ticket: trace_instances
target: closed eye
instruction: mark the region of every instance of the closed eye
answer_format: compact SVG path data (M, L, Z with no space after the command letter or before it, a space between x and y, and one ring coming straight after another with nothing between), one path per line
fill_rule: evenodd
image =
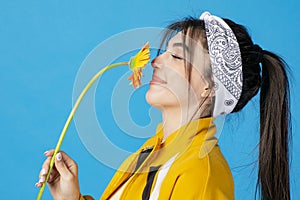
M173 58L181 60L183 60L183 58L178 56L174 54L171 54Z

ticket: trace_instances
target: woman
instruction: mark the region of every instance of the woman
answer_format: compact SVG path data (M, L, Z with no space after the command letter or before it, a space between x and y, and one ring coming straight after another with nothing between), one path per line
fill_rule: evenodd
M253 97L260 91L260 133L258 186L262 199L290 199L288 149L288 141L290 129L289 88L285 62L278 56L255 45L244 27L230 20L217 17L204 12L199 19L190 18L171 24L162 41L162 45L167 44L166 51L160 54L152 61L153 75L146 97L148 103L162 111L163 123L158 125L156 134L152 137L135 153L125 160L116 173L100 199L234 199L234 188L233 179L227 163L220 150L215 137L216 129L213 121L216 116L240 111L247 103ZM48 183L53 199L94 199L89 196L82 196L79 189L78 178L78 166L65 152L61 152L56 155L55 166ZM44 182L53 150L44 153L48 158L43 164L38 187Z

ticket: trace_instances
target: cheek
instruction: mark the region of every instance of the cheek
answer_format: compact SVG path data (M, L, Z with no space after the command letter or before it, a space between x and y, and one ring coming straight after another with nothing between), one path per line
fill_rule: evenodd
M181 77L176 77L178 78L173 77L172 80L168 78L168 82L167 84L159 85L150 85L150 87L146 94L146 99L149 104L156 107L158 106L162 107L165 106L183 106L187 105L188 95L188 81L184 79Z
M164 75L163 77L167 82L167 84L157 85L150 85L150 87L146 94L146 101L151 105L156 107L171 106L183 106L187 105L188 97L188 89L189 85L188 81L185 77L185 73L184 66L182 66L178 64L172 63L168 63L169 65L167 66L173 66L171 67L164 67L160 69L160 73Z
M207 81L205 79L202 73L204 72L202 72L197 69L193 69L192 71L191 78L191 87L193 90L194 94L197 98L199 101L202 97L202 94L209 85Z
M189 83L185 76L184 66L180 66L182 67L179 69L172 69L168 71L168 77L167 75L168 82L166 86L170 93L178 99L182 101L184 100L186 96L188 91Z

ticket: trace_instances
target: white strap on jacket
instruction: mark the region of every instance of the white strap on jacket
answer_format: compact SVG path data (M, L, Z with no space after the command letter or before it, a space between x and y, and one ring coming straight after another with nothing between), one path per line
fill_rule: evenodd
M161 186L170 168L179 153L178 153L175 155L166 162L160 169L158 173L156 182L153 190L150 196L149 200L157 200L159 196L159 191L160 193Z

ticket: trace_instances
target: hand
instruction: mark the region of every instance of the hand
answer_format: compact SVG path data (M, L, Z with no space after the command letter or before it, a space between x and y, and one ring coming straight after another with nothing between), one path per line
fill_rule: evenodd
M73 200L78 200L80 196L80 193L78 177L78 167L76 163L65 153L60 151L56 156L54 165L51 171L50 176L48 180L48 186L50 190L52 197L56 200L66 200L66 199L70 200L75 199ZM42 166L42 169L39 176L40 177L39 182L36 183L36 187L41 187L45 181L46 177L50 164L50 160L54 153L54 150L49 150L43 154L48 157L44 162Z

